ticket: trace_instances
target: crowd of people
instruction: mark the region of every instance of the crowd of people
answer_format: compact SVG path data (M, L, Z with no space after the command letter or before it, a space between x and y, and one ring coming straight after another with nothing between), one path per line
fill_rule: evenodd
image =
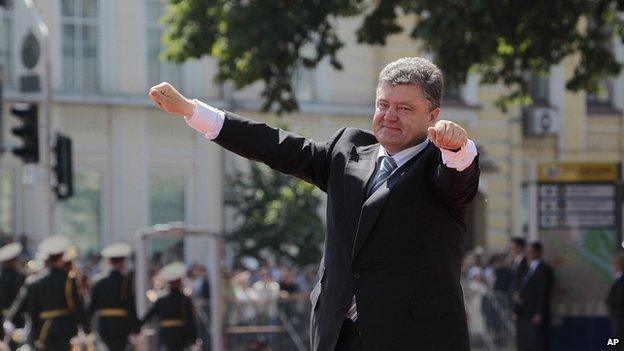
M538 241L528 244L523 238L514 238L510 241L508 253L492 254L487 260L482 249L477 248L465 256L462 273L466 306L473 342L486 342L480 338L491 338L490 342L497 347L507 346L511 343L514 333L516 346L519 351L536 351L549 349L548 332L551 313L551 304L554 281L553 271L549 264L543 260L543 245Z
M292 338L298 338L307 346L309 334L309 318L310 306L309 295L317 280L317 265L311 265L305 268L299 268L282 259L272 263L268 260L259 260L247 257L241 260L232 270L227 273L225 322L227 326L245 327L236 329L239 333L231 333L228 337L231 344L243 345L245 350L275 349L276 345L292 345ZM266 326L283 326L288 324L291 333L296 335L289 335L284 329L278 328L267 329Z
M136 314L131 266L132 248L125 244L114 244L97 253L80 257L66 238L55 236L43 240L33 256L30 252L26 235L13 242L1 235L0 307L5 321L0 333L11 350L22 344L32 344L35 348L45 346L49 350L66 350L62 346L82 331L87 334L91 331L91 320L96 321L97 340L113 350L122 350L129 344L130 334L138 333L142 324L153 318L159 320L161 342L173 350L193 344L209 343L210 284L206 267L199 264L185 265L181 263L165 264L162 255L154 255L150 263L154 288L149 312L141 319ZM512 238L508 252L485 256L484 250L478 247L465 255L462 267L462 282L472 344L489 343L501 349L515 343L518 350L547 350L554 275L551 266L541 258L544 248L540 242L527 243L523 238ZM310 293L318 278L316 265L299 268L285 260L273 261L246 257L225 273L225 326L245 327L236 343L250 345L258 342L258 350L280 343L276 329L258 332L257 327L290 325L303 342L307 343L309 323ZM607 299L614 335L621 333L624 307L623 281L624 256L618 253L613 260L615 280ZM198 311L205 323L199 329L196 324ZM168 333L177 340L177 344L166 343ZM43 285L44 293L34 291L37 284ZM33 311L34 305L44 306L42 311ZM16 333L14 328L25 328L23 334ZM293 338L282 331L280 337Z
M29 253L27 240L20 237L20 241L10 242L7 236L1 236L3 245L0 249L0 299L3 323L0 329L0 349L70 350L81 345L93 350L103 347L110 350L123 350L146 341L141 329L145 325L155 326L159 337L159 344L169 350L182 350L189 347L199 350L209 350L208 328L198 327L196 316L209 313L210 287L205 266L198 264L188 266L181 262L174 262L163 265L154 275L154 285L159 291L152 290L151 306L144 316L137 316L132 264L133 248L126 243L117 243L107 246L100 253L80 256L77 249L66 237L55 235L42 240L33 256Z

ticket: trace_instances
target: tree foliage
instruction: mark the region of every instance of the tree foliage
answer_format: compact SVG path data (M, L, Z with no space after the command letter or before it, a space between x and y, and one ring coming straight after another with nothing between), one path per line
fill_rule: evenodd
M276 172L261 164L252 161L249 172L236 171L228 178L226 192L226 204L234 209L237 224L235 230L228 235L228 241L238 257L247 256L258 257L261 252L267 252L277 257L286 257L299 266L319 262L324 235L324 225L318 211L322 201L318 191L315 186L293 177Z
M499 101L501 108L520 98L526 98L529 91L527 73L538 74L547 74L551 66L570 56L578 57L574 72L566 87L574 91L584 89L592 91L596 90L601 80L619 73L621 67L611 50L611 40L614 33L620 37L624 35L624 23L617 11L624 11L624 1L602 0L479 0L464 1L458 0L439 0L397 1L381 0L373 11L367 15L364 24L358 31L358 40L372 44L384 44L388 34L409 30L412 38L422 40L426 48L433 53L449 84L465 83L468 71L480 72L484 83L502 83L511 88L511 93ZM403 28L397 24L397 15L399 13L415 15L416 20L411 28Z
M340 69L341 65L336 58L337 51L344 45L338 37L331 18L357 14L359 1L351 0L251 0L247 1L213 0L172 0L165 21L169 26L164 36L168 46L164 53L165 57L176 62L182 62L190 58L197 58L209 54L217 60L219 71L216 77L219 82L229 80L238 89L259 81L264 83L263 95L265 102L263 109L267 110L275 104L278 111L294 111L297 107L292 78L298 65L314 68L324 57L328 57L334 68ZM312 52L307 56L304 51Z
M274 107L281 113L298 108L292 86L292 76L297 66L314 67L326 56L337 70L342 67L336 56L343 44L335 29L335 18L362 14L364 19L357 33L360 42L383 46L390 35L408 30L414 40L421 40L444 72L448 82L453 85L464 82L469 71L480 72L484 83L502 82L512 89L501 101L501 107L528 95L527 72L544 73L567 57L577 57L573 75L566 85L569 90L596 90L600 81L619 72L621 65L611 52L609 42L612 34L624 37L623 0L378 0L171 0L170 11L165 20L169 26L165 36L168 46L163 56L178 62L207 55L216 58L219 69L217 81L230 80L238 89L259 81L264 83L264 110ZM414 22L408 29L398 24L398 17L413 14ZM310 47L313 54L307 54Z

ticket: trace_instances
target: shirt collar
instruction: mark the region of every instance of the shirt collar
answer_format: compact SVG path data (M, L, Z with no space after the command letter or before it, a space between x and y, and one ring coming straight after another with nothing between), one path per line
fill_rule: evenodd
M423 150L428 144L429 140L427 138L422 142L414 146L410 147L399 152L390 157L385 149L381 144L378 153L378 158L383 156L387 156L392 158L395 162L398 169L413 157Z
M619 271L615 273L615 279L617 280L621 277L623 273L622 271Z
M530 267L531 271L533 271L538 267L541 262L541 261L542 260L539 259L535 260L530 263Z

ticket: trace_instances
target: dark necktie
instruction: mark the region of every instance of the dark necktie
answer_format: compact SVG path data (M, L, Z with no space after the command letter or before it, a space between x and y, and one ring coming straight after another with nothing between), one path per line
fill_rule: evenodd
M385 156L381 156L379 159L380 164L379 168L376 173L372 185L371 185L367 194L367 198L377 190L388 178L397 167L396 163L391 157ZM357 311L355 295L354 295L350 306L345 316L353 321L357 321Z
M380 159L380 165L369 191L368 190L367 198L374 193L387 179L397 167L396 163L391 157L387 156L382 156L378 159Z

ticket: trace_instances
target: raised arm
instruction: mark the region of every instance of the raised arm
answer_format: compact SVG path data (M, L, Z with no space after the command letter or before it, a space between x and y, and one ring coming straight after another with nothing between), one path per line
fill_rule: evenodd
M220 111L203 103L186 98L168 83L162 83L150 89L149 96L159 108L169 113L184 117L189 125L223 147L245 158L265 163L270 167L283 173L294 175L315 185L325 191L329 174L330 157L332 148L344 130L340 130L327 142L317 142L289 132L247 119L232 113Z
M450 207L465 206L469 204L477 192L479 176L478 160L476 147L473 141L469 139L467 133L462 127L455 123L450 121L441 120L436 123L434 127L430 127L428 131L430 140L441 150L441 158L440 163L435 172L434 176L435 188L440 196Z

